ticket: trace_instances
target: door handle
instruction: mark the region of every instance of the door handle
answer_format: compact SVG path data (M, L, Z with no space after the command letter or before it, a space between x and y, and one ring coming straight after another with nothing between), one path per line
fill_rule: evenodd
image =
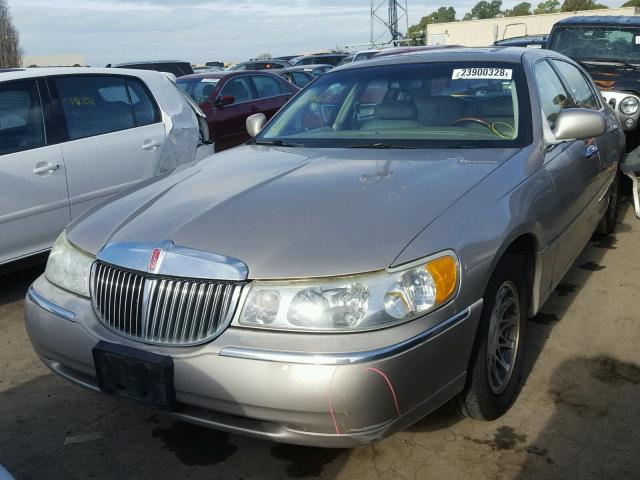
M259 109L257 106L253 105L250 107L250 109L253 113L254 112L258 111Z
M150 140L148 140L144 142L142 146L142 149L147 150L153 150L157 149L160 145L160 143L156 141Z
M586 148L585 155L588 158L592 157L594 154L598 153L599 149L598 148L595 144L591 144Z
M33 169L33 173L37 175L41 175L51 173L60 168L60 164L55 164L48 163L44 164L39 164Z

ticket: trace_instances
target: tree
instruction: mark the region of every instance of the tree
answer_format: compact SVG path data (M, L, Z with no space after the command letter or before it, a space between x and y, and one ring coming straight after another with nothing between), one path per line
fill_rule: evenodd
M13 25L12 19L5 0L0 0L0 68L20 67L22 62L22 52L19 43L19 36L17 31Z
M537 15L542 14L546 14L555 13L559 12L560 8L560 2L557 0L545 0L537 5L533 13Z
M452 7L441 7L427 15L422 17L418 24L410 26L406 38L417 39L411 42L412 45L424 44L424 37L428 24L451 22L455 21L456 13L455 9Z
M502 0L490 0L492 1L481 0L472 8L470 12L465 15L464 20L478 19L482 19L495 18L501 12Z
M586 10L601 9L605 9L609 8L605 5L599 4L594 0L565 0L561 8L561 12L568 12Z
M505 10L504 15L507 17L513 17L518 16L531 15L531 9L532 5L528 2L522 2L509 9Z
M640 7L640 0L630 0L628 1L621 6L623 7Z
M273 58L271 54L269 53L263 53L257 56L258 61L259 60L267 60Z

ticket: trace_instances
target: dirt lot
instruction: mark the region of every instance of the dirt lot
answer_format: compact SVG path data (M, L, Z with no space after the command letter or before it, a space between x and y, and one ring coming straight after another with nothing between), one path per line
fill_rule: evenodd
M413 427L378 444L349 451L301 448L238 437L179 423L144 409L88 392L54 376L39 363L27 339L22 319L23 297L30 282L41 272L43 266L0 277L0 461L19 479L224 479L235 480L295 478L355 479L503 479L605 479L640 479L640 259L640 223L625 205L616 237L594 239L541 313L532 322L528 331L526 382L517 404L502 420L484 424L460 419L440 410Z

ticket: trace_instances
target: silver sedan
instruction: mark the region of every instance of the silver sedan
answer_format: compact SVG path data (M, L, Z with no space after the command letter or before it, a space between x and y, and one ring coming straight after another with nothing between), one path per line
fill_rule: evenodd
M54 246L45 273L28 291L25 319L32 344L44 363L59 375L88 388L158 407L183 420L231 432L296 444L347 447L374 441L410 425L451 399L470 418L492 420L503 414L515 400L520 386L527 319L538 312L596 229L606 234L615 228L618 166L625 142L617 119L579 65L554 52L512 49L465 49L396 56L346 66L325 74L300 93L265 126L263 116L250 117L248 127L255 138L247 144L115 199L69 227Z

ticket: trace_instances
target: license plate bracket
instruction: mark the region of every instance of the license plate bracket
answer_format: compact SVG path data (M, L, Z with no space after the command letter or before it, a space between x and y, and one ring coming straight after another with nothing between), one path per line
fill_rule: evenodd
M162 410L169 411L175 410L176 404L174 382L174 365L171 357L140 350L126 346L100 341L92 350L100 390L105 393L156 407Z

